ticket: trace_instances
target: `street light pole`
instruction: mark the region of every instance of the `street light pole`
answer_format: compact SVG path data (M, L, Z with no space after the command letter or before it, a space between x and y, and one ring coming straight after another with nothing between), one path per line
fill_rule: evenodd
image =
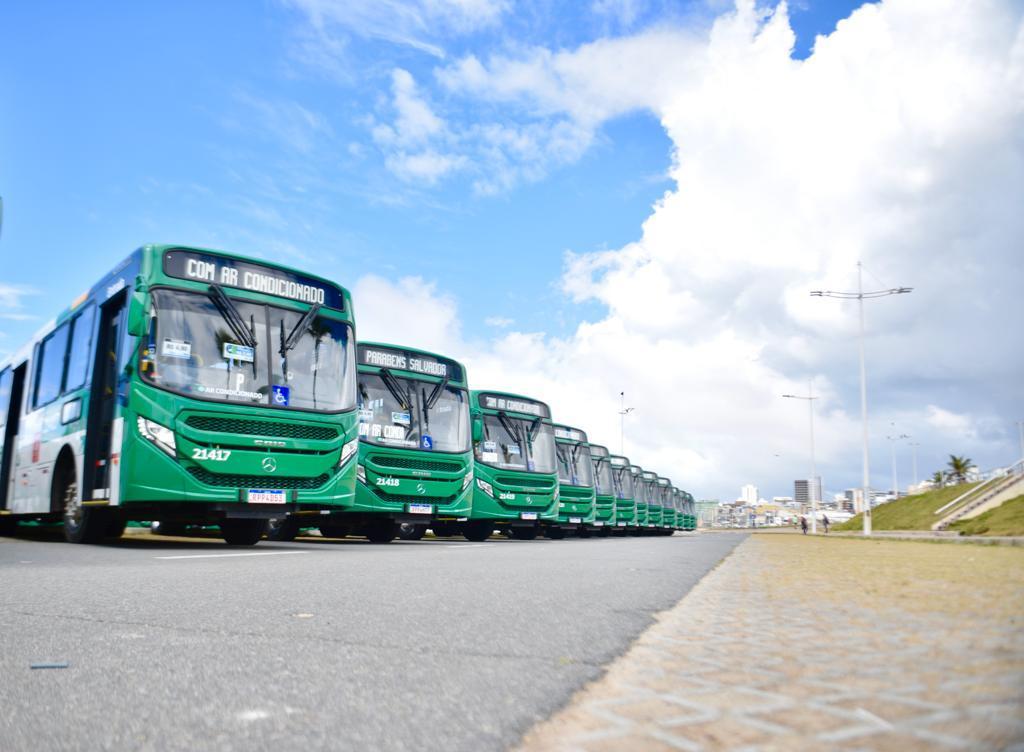
M900 440L910 438L910 436L905 434L891 435L887 437L891 445L892 465L893 491L896 500L899 498L899 492L895 448L896 442ZM891 422L892 429L895 429L895 423Z
M863 514L863 535L870 536L872 532L868 437L865 350L864 299L884 297L891 295L911 293L912 288L904 287L868 292L863 292L862 275L862 264L858 260L858 292L810 291L812 296L858 300L859 316L860 391L862 423L862 494L864 507Z
M811 530L812 534L817 534L817 520L818 502L815 484L816 478L816 463L814 433L814 419L813 402L816 398L813 394L813 377L809 381L809 391L807 396L787 394L781 395L785 398L807 400L809 409L809 417L811 460L812 473L808 482L808 495L811 501L812 511Z
M920 445L918 442L911 442L910 445L912 449L913 484L915 486L917 486L919 481L918 477L917 454L917 450Z
M625 408L624 391L620 391L621 408L619 412L620 416L620 455L624 457L624 424L625 416L634 409L633 407Z

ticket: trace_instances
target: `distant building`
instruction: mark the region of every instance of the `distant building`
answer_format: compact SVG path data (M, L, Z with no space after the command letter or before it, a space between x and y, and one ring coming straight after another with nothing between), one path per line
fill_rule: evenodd
M796 480L794 483L794 498L796 502L802 506L810 506L812 500L808 492L810 483L806 480ZM821 486L821 478L817 477L811 489L814 493L814 497L819 501L822 499Z
M748 505L756 505L758 502L758 489L755 485L747 484L741 488L739 500Z

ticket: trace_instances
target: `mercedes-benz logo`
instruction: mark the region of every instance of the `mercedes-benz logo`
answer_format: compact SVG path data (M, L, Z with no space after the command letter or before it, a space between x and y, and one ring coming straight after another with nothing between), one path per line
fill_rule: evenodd
M416 490L417 490L417 494L421 495L425 495L426 491L425 486L421 483L417 483Z
M265 472L271 473L276 471L277 467L277 462L275 458L271 457L267 457L262 460L262 467Z

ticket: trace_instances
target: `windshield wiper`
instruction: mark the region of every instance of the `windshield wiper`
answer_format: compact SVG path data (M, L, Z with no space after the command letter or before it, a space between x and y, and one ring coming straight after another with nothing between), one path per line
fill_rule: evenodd
M208 295L215 306L238 340L246 346L255 349L257 343L254 333L247 329L243 318L233 303L226 295L221 287L216 284L211 284L208 291Z
M281 323L281 348L280 355L285 358L288 352L296 346L309 325L317 315L321 307L318 303L314 303L299 320L285 339L284 333L284 322L282 318Z
M521 446L525 443L520 432L519 427L511 423L507 415L504 411L500 411L497 415L499 421L508 434Z
M389 369L385 368L380 368L380 375L386 387L392 395L400 404L403 409L411 412L412 402L411 396L405 391Z
M445 378L437 384L425 401L425 409L428 410L432 409L439 398L444 388L448 385L449 381L448 378Z

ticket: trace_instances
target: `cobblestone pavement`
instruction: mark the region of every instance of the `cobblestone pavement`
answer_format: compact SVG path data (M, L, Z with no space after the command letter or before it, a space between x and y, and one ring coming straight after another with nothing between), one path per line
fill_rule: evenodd
M666 612L601 679L583 689L558 715L536 727L523 739L521 750L694 750L715 749L790 750L1024 749L1024 549L826 538L783 534L753 535L672 609Z

